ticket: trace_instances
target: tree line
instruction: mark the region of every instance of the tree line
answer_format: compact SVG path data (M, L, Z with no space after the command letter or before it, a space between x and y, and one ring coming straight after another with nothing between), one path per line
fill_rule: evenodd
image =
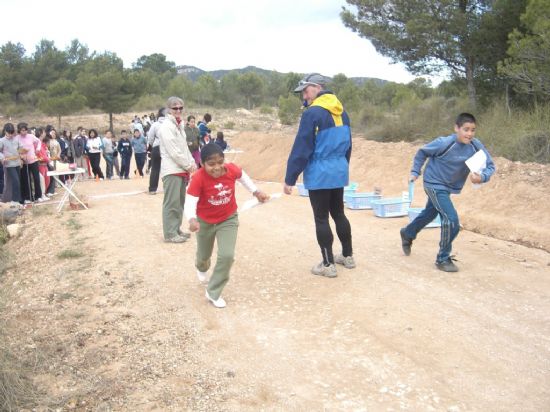
M34 52L29 55L20 43L8 42L0 47L0 101L3 113L8 115L37 109L47 115L61 117L75 113L85 108L97 109L109 114L112 123L112 115L136 108L150 109L162 105L169 95L183 96L190 104L213 107L254 107L260 105L276 106L280 95L287 96L301 77L294 73L284 74L272 72L265 76L254 72L240 73L230 72L219 80L207 73L192 81L184 75L178 75L175 63L167 60L165 55L157 53L141 57L128 68L124 68L123 61L113 52L95 53L76 39L64 50L59 50L53 41L43 39L36 46Z
M548 113L550 94L550 0L348 0L341 13L343 24L373 43L378 52L406 65L410 72L417 75L446 74L448 79L435 87L421 76L407 84L370 79L359 82L342 74L334 75L330 88L339 96L350 114L355 130L377 140L406 140L427 139L448 130L450 118L458 111L473 111L488 124L508 124L517 129L516 119L522 119L519 135L508 132L506 142L496 139L491 148L495 153L519 160L550 161L550 117ZM280 73L273 71L245 72L230 71L218 80L208 72L193 80L177 72L176 64L159 53L142 56L128 68L124 68L122 60L113 52L95 53L75 39L62 51L51 41L42 39L29 56L21 44L9 42L0 47L0 101L2 114L12 114L36 110L60 118L87 108L100 110L111 115L131 110L148 110L160 106L169 95L182 96L189 105L226 108L239 107L277 106L280 120L285 124L293 124L300 115L300 98L291 92L302 76L297 73ZM341 56L352 61L354 56ZM486 132L498 132L487 127ZM526 155L525 147L531 147Z

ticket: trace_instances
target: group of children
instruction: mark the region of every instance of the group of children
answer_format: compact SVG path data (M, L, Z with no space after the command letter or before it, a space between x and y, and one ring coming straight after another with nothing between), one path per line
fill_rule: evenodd
M114 167L120 179L129 179L130 164L133 153L137 164L136 172L142 177L147 153L146 139L138 129L134 129L131 140L125 130L121 131L118 142L111 131L106 131L103 137L94 129L90 129L87 134L83 127L79 127L74 138L71 131L65 129L60 136L53 126L39 127L29 127L27 123L21 122L16 127L11 123L5 123L0 140L0 192L3 202L25 204L48 201L51 196L55 195L55 181L48 176L48 171L54 171L63 163L84 169L84 178L94 178L98 180L112 179ZM105 159L106 169L104 174L100 166L101 156ZM120 164L118 159L120 154Z

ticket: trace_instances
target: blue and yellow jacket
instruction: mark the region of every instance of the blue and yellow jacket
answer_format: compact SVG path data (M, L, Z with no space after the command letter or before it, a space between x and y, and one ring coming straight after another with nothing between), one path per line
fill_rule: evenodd
M312 103L310 107L303 113L296 138L287 162L287 167L285 179L285 183L290 186L294 186L299 175L303 172L304 187L309 190L342 188L347 185L349 180L349 165L351 153L351 132L349 118L341 103L335 95L328 91L323 91Z

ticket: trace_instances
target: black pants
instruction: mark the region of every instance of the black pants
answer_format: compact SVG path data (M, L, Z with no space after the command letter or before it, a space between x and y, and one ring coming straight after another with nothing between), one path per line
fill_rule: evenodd
M30 164L26 164L22 166L21 173L21 185L22 201L27 200L34 201L42 197L42 193L40 183L40 176L38 166L38 161ZM34 196L32 196L32 185L34 185ZM32 176L32 182L30 181Z
M94 177L98 177L102 179L104 178L104 176L100 167L100 160L101 154L99 153L89 153L88 155L90 162L90 163Z
M315 222L317 240L320 247L323 258L323 263L327 265L334 262L332 247L334 237L329 222L329 213L335 223L336 232L342 246L342 255L347 256L352 256L352 247L351 226L344 212L343 193L343 188L331 189L309 190L309 198L313 211Z
M134 153L135 157L137 171L142 178L144 176L143 169L146 159L146 153Z
M161 163L160 146L156 146L152 148L151 157L151 167L149 187L149 192L156 192L158 188L160 169Z
M20 171L19 165L14 167L4 167L4 173L7 178L5 182L8 185L4 187L3 197L2 201L8 202L6 201L20 202L22 201L21 196Z
M120 177L122 178L129 179L129 174L131 158L131 153L126 155L121 155L121 170Z

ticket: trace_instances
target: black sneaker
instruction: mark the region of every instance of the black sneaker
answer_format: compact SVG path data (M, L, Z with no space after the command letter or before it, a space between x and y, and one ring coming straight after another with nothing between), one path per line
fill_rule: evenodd
M436 267L440 270L446 272L457 272L460 270L459 269L450 258L448 260L441 262L436 262Z
M413 241L413 240L406 237L405 232L405 228L400 229L400 233L402 244L402 249L405 255L408 256L411 254L411 248Z

